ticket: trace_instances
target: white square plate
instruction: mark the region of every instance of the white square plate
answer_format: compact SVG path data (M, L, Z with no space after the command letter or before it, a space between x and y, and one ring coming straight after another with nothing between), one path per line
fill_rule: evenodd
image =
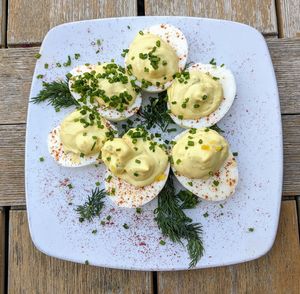
M45 82L61 78L75 65L105 61L114 58L117 63L123 64L122 49L126 48L140 29L159 23L170 23L180 28L187 38L189 45L189 61L207 63L214 57L219 64L224 63L234 72L237 84L237 97L230 111L219 124L230 143L233 151L237 151L240 180L235 195L223 204L223 209L219 204L202 201L198 207L187 212L196 222L203 224L205 253L196 268L228 265L255 259L265 254L272 247L276 234L280 209L282 182L282 138L280 108L275 76L267 46L263 37L257 30L245 25L227 21L185 17L129 17L84 21L60 25L49 31L43 42L40 52L42 56L37 61L30 96L35 97L42 88L42 80L36 78L38 74L43 74ZM90 223L80 223L74 208L83 203L97 181L103 182L103 167L87 167L75 169L64 168L57 165L48 154L46 141L48 133L72 108L56 113L52 107L45 104L37 105L29 103L26 140L26 196L30 230L32 239L38 249L49 255L63 259L84 263L87 259L90 264L104 267L141 270L172 270L187 269L190 262L185 247L167 240L165 247L159 244L161 235L153 218L153 211L157 202L153 201L144 207L141 215L137 215L135 210L115 208L108 198L105 209L100 218ZM56 63L65 63L68 55L73 57L76 52L82 56L78 60L72 59L72 67L57 67ZM109 225L101 226L99 221L108 215L113 216ZM129 230L123 229L124 222L129 225ZM68 182L73 184L73 190L67 187ZM45 157L45 162L39 162L39 157ZM44 68L45 63L49 63L49 69ZM254 228L254 232L247 231L249 227ZM96 234L91 233L94 228L98 230ZM101 45L96 44L99 38ZM207 211L208 217L203 216Z

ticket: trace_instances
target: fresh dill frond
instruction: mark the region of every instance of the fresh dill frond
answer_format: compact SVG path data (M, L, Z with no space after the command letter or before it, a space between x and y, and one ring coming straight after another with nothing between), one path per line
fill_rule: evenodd
M149 98L150 102L151 103L144 106L143 106L138 115L142 118L142 122L144 126L148 129L149 129L155 125L157 125L164 132L168 128L169 124L173 122L167 111L168 111L167 106L167 97L166 92L158 93L158 97L151 97Z
M169 237L171 241L183 244L183 240L187 240L187 249L191 260L189 266L194 267L203 255L204 249L202 241L202 226L198 223L192 223L192 219L191 219L186 215L181 207L181 201L178 195L176 195L174 186L172 176L170 176L167 181L166 185L160 193L158 199L158 206L155 210L155 219L162 233L165 237Z
M56 111L58 111L62 108L66 108L75 105L73 106L78 106L79 104L76 99L74 99L70 92L69 87L67 81L52 81L54 82L46 83L48 82L43 82L43 88L35 98L34 96L31 100L32 103L36 104L47 101L48 103L54 107Z
M95 188L92 192L91 196L89 196L86 202L82 205L76 206L78 207L74 210L79 214L79 221L82 222L86 220L90 222L94 217L99 216L104 206L104 202L103 200L106 195L106 194L105 190L100 190L99 188Z
M216 124L215 124L209 128L213 130L214 130L219 133L224 133L224 131Z
M180 200L181 201L180 208L183 209L188 209L195 208L200 201L200 199L195 195L191 192L187 190L182 190L176 195Z

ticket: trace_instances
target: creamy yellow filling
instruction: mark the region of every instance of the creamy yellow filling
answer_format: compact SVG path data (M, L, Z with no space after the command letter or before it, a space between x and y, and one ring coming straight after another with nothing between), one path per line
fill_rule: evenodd
M192 129L188 132L180 137L172 149L172 158L175 169L179 174L192 179L205 179L212 175L220 169L229 155L229 151L228 142L220 134L213 130L205 128L200 129Z
M172 113L181 119L198 119L209 115L217 109L223 100L223 89L221 84L218 80L207 73L205 73L198 71L192 71L187 74L187 79L181 76L176 79L168 89L168 102Z
M168 165L168 157L165 151L156 143L151 140L146 132L142 129L131 129L121 138L116 138L111 141L107 141L102 148L102 158L105 164L114 175L137 187L143 187L152 184L153 182L165 179L163 175Z
M174 49L169 44L165 42L158 36L150 34L138 34L129 47L129 51L126 57L126 64L128 71L134 75L141 82L145 81L149 82L153 85L158 86L162 85L169 81L173 80L173 75L179 71L179 67L178 65L179 59Z
M108 139L109 128L107 127L107 123L104 119L99 117L95 119L93 124L91 124L91 120L89 118L90 112L85 110L77 110L72 113L65 118L61 124L60 133L60 138L65 152L71 152L77 154L86 155L90 155L95 154L100 152L103 145Z

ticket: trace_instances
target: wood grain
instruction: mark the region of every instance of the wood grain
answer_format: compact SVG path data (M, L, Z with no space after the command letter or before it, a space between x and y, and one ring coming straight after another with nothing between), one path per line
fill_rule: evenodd
M1 106L0 111L0 124L23 123L26 121L27 107L32 78L34 70L36 59L34 55L39 52L39 48L27 48L25 49L19 48L13 49L4 49L0 50L0 102Z
M296 35L300 33L300 4L299 0L277 0L277 8L279 37L293 37L298 36Z
M5 212L2 207L1 209L0 207L0 293L4 293L5 269Z
M152 293L152 273L148 272L117 270L88 266L59 260L45 255L37 250L34 246L29 235L26 211L21 211L11 210L10 215L9 244L9 256L8 285L9 293L41 293L45 294L60 293L70 293L74 294L79 293Z
M36 60L34 56L38 51L39 48L10 48L1 50L0 51L0 102L1 106L0 111L0 124L7 124L24 123L26 120L27 106L32 76ZM299 81L300 73L300 59L297 57L300 56L300 39L283 40L281 39L272 40L268 39L268 43L272 57L274 66L276 72L280 96L282 113L300 113L300 85Z
M281 107L281 111L283 114L292 113L300 113L300 85L299 81L300 77L300 38L298 39L272 39L267 40L267 42L271 55L277 79L278 88L280 97Z
M10 0L8 10L8 46L14 46L24 44L39 44L49 29L62 23L87 19L121 16L129 16L136 15L137 9L136 0L113 0L87 0L83 1L73 0L46 0L42 1L38 0Z
M296 208L296 204L293 199L292 201L283 201L279 228L275 244L271 251L265 256L257 260L239 265L226 267L202 270L158 273L158 293L162 294L201 293L220 293L224 294L229 293L283 293L296 294L300 293L300 254Z
M248 24L256 28L263 33L268 34L277 34L277 26L275 4L275 0L246 0L248 1L240 0L189 0L185 1L177 0L167 0L163 1L155 0L145 0L145 15L172 15L195 16L232 20Z
M24 174L25 136L25 125L2 125L0 128L0 197L0 206L2 202L5 206L16 205L21 205L25 204Z
M300 147L300 133L299 129L300 123L300 115L295 115L291 116L287 115L282 117L283 131L284 153L284 169L283 192L284 196L291 196L300 195Z
M8 206L25 205L24 184L24 160L25 130L26 126L22 124L23 125L0 125L0 206ZM300 167L300 154L299 150L300 142L300 131L299 127L300 123L300 115L285 115L283 119L284 147L284 176L283 195L286 196L300 195ZM46 157L49 155L43 154L40 155Z

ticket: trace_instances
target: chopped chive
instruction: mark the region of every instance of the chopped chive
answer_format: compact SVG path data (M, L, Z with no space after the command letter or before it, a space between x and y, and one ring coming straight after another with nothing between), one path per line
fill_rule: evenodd
M219 181L215 180L214 179L213 183L216 187L217 186L219 185Z

